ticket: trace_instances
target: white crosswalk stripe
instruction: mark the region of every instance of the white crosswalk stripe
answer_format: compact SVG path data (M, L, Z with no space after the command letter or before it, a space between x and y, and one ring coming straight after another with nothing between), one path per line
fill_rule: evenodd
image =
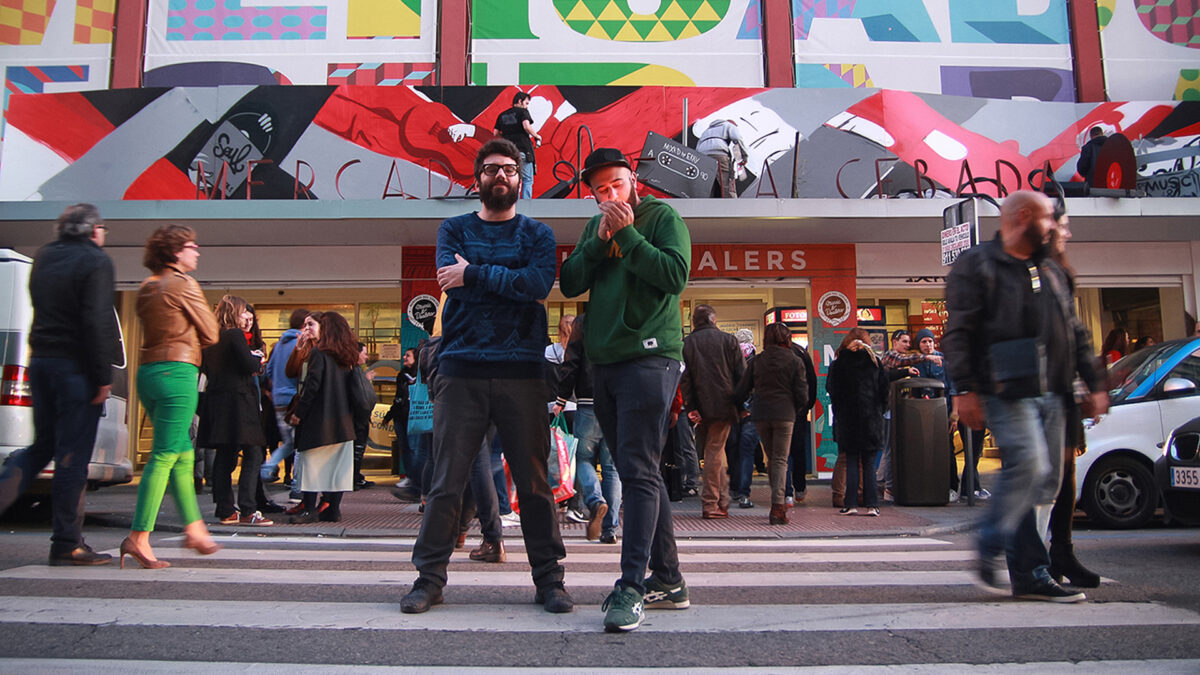
M178 536L155 540L157 554L174 564L164 570L120 569L115 565L66 568L30 565L0 571L0 634L17 627L70 626L105 632L125 630L192 631L201 629L323 632L340 631L401 636L440 634L540 636L571 635L576 639L601 638L599 605L582 603L570 614L550 615L531 602L487 601L499 594L533 593L521 540L507 541L508 563L500 565L471 562L465 550L455 552L450 564L447 603L424 615L400 614L396 602L416 577L410 561L413 538L340 539L317 537L228 537L219 538L225 549L207 558L176 548ZM636 634L727 636L738 634L813 635L946 631L1198 629L1200 613L1152 602L1122 601L1073 604L1027 603L971 595L973 555L950 541L933 538L764 540L693 539L679 542L681 566L694 600L687 611L649 612ZM569 539L565 581L569 590L597 602L618 577L620 548ZM948 662L896 664L903 671L936 673L961 672L1118 672L1105 661L1086 671L1077 663L1025 659L1016 651L1011 660L988 664L992 670ZM201 665L199 661L166 662L139 660L88 661L91 671L188 672L181 664ZM812 602L814 589L890 589L875 602ZM1137 661L1132 669L1162 672L1196 672L1200 661L1164 659L1158 662ZM323 672L373 672L333 658ZM281 663L229 663L229 668L270 672ZM356 602L338 598L353 589L374 589L375 598ZM66 659L38 670L70 673L74 661ZM270 602L240 593L278 587ZM0 671L22 671L20 659L0 659ZM719 597L717 602L696 602L697 592ZM739 601L740 594L756 591L759 602ZM63 586L77 589L73 596L54 592ZM651 668L649 672L685 672L669 668ZM128 588L142 589L141 594L121 595ZM779 672L741 667L740 672ZM862 666L863 672L894 672ZM817 667L796 672L827 672ZM478 672L467 666L454 672ZM509 672L500 666L487 672Z

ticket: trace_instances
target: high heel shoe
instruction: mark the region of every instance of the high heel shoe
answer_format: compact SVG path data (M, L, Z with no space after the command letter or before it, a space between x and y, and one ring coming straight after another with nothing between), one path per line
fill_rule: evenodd
M191 549L202 555L211 555L221 550L222 546L209 539L206 543L199 540L185 539L182 545L183 548Z
M121 542L119 550L120 554L120 568L123 569L125 555L133 557L144 569L160 569L169 567L170 563L164 560L150 559L134 548L130 540L127 538Z

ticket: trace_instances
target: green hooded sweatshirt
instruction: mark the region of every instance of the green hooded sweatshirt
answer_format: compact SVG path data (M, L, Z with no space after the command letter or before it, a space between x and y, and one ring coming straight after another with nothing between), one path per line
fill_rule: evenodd
M599 238L598 229L601 218L599 214L589 219L577 246L560 268L560 289L566 297L574 297L590 290L584 346L589 359L596 364L612 364L652 355L664 356L682 361L682 326L679 297L687 284L691 262L691 240L686 224L671 205L648 196L642 198L634 211L635 223L620 230L607 242Z

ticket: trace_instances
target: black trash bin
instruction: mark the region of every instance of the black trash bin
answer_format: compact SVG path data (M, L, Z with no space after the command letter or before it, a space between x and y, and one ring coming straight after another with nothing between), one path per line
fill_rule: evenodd
M893 406L890 440L893 453L894 495L897 505L920 506L946 505L949 500L951 450L948 431L949 413L944 382L929 378L906 378L892 383Z

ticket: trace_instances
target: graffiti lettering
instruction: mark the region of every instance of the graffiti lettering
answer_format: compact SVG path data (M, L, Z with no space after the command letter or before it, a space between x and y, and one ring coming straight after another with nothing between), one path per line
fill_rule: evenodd
M252 150L252 146L248 141L236 147L232 145L228 134L220 133L212 150L214 158L228 162L230 170L235 174L240 173L244 170L243 162Z

